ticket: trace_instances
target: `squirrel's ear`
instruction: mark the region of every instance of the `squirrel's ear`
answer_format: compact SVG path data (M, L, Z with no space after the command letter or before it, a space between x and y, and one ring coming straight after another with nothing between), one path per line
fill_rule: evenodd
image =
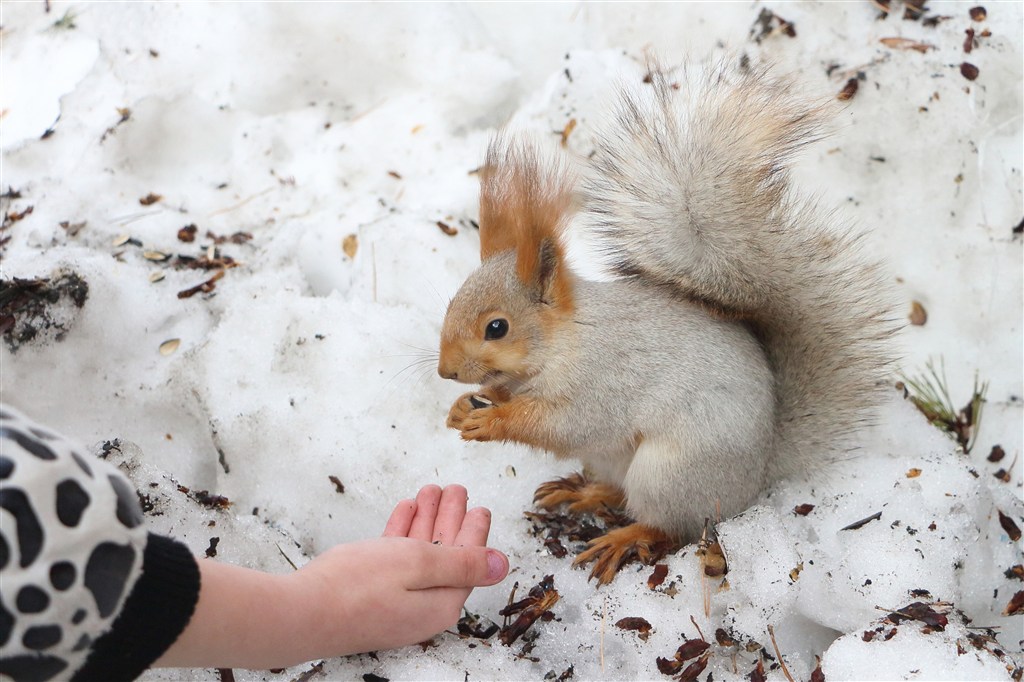
M524 252L520 250L517 265L518 273L522 281L531 289L538 300L551 306L565 310L569 309L573 306L572 289L572 278L567 266L563 248L555 237L544 237L540 242L535 254L536 258L524 258Z

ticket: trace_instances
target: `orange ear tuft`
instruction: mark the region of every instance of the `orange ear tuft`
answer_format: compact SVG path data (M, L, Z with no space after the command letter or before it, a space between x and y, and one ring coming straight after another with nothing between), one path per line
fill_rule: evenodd
M569 173L555 162L543 165L534 147L522 141L498 136L490 145L481 175L480 222L481 260L511 249L517 253L517 276L527 286L538 287L544 296L552 296L556 303L571 304L571 284L561 239L573 202L573 183Z
M491 256L506 250L515 249L520 255L528 253L538 254L541 243L546 237L558 242L572 203L572 182L566 170L553 162L544 167L534 147L524 141L498 136L489 145L484 166L481 171L480 221L481 259L485 260Z

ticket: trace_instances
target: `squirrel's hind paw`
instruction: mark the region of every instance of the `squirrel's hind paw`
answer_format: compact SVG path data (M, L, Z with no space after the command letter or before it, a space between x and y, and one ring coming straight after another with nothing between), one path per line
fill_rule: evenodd
M543 509L551 510L565 503L569 503L569 511L576 514L589 512L601 515L611 509L620 510L626 501L623 491L615 486L609 484L589 481L582 473L576 473L569 476L544 483L537 488L534 495L534 504Z
M654 563L677 546L676 540L659 529L639 523L634 524L612 530L590 542L587 550L578 555L574 562L574 566L582 565L591 561L595 561L590 577L597 580L599 585L608 584L625 564L638 560L646 564Z

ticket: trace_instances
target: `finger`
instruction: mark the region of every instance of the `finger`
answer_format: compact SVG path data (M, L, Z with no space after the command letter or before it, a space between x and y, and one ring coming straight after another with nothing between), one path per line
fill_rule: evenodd
M454 544L465 517L468 494L464 486L454 484L445 487L442 493L434 526L431 541L443 544Z
M442 492L439 486L431 484L421 488L416 497L417 508L408 533L408 537L431 542L435 521Z
M502 580L508 574L509 566L507 557L499 551L484 547L459 547L439 545L432 545L426 548L420 566L408 584L409 589L417 590L438 587L460 587L467 588L492 585Z
M489 509L482 507L478 507L468 511L465 515L460 529L455 540L455 545L470 546L486 546L491 522L491 514Z
M385 526L383 533L383 537L407 537L417 508L416 500L407 499L399 502L392 512Z

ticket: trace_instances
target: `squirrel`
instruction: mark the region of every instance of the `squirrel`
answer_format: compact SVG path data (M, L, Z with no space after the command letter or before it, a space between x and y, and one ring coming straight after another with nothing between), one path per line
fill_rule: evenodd
M615 117L595 138L596 150L571 173L565 161L544 160L535 144L501 133L490 143L482 169L479 225L481 263L450 301L442 327L438 371L441 377L482 387L457 399L446 420L467 441L516 441L582 462L586 473L542 484L534 499L544 509L568 502L575 513L623 507L633 522L594 539L575 564L596 561L590 576L605 584L630 560L650 562L658 547L696 540L709 519L733 516L748 507L767 486L779 479L807 474L845 452L859 426L871 422L892 356L889 339L897 327L886 304L886 278L881 264L862 253L861 235L792 190L789 179L789 160L801 147L823 137L830 106L797 96L791 82L760 67L734 72L722 64L685 70L678 83L652 68L649 94L623 89ZM605 252L617 278L610 281L586 281L568 266L564 234L570 220L577 221Z

